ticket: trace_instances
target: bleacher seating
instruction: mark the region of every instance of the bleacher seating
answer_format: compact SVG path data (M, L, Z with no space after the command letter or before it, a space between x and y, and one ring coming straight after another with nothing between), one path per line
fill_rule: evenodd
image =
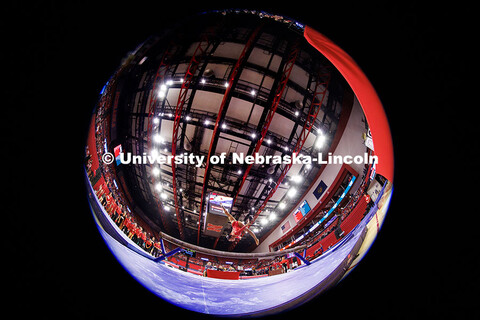
M367 203L365 197L361 196L358 201L355 207L345 219L341 224L341 228L345 235L352 231L355 227L362 219L367 207ZM316 250L323 246L323 250L325 251L331 246L335 245L339 241L336 237L334 232L329 231L333 229L336 225L336 222L335 222L320 234L319 234L315 240L320 237L324 234L330 232L329 234L311 247L306 250L306 257L313 258Z
M352 211L346 218L342 223L341 226L342 230L347 234L354 229L356 225L358 225L362 219L367 207L367 203L365 197L363 196L361 197L360 197L356 206Z

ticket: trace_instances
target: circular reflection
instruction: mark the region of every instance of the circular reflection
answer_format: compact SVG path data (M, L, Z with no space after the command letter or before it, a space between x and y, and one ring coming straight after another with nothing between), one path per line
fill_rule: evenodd
M86 149L86 178L90 204L101 235L113 253L130 274L156 295L183 308L209 314L234 316L270 314L294 307L310 299L335 284L358 263L372 243L384 219L392 191L393 154L388 124L380 102L368 80L348 55L320 33L291 19L262 12L237 10L201 14L146 40L127 56L102 90L91 121Z

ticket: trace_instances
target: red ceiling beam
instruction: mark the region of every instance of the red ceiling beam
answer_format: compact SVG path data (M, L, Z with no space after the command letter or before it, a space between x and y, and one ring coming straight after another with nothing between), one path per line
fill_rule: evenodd
M164 53L154 79L152 91L152 97L151 97L147 112L148 112L148 119L147 134L148 148L150 151L151 144L151 140L152 122L155 111L156 101L157 103L158 96L157 92L159 87L163 84L166 72L168 70L170 57L172 56L172 53L167 49Z
M291 48L285 64L283 70L282 76L280 81L275 90L275 94L270 108L263 124L261 132L260 137L257 141L253 154L258 152L267 133L270 125L272 121L277 108L281 100L292 70L299 52L299 44L297 40ZM234 205L238 195L240 192L246 179L253 164L249 164L243 175L242 180L239 187L236 195L235 195L232 207ZM233 250L238 242L238 240L231 244L229 250ZM255 216L254 220L257 218Z
M258 152L267 133L272 120L282 96L290 75L292 69L295 63L296 58L298 54L298 46L294 45L289 55L287 62L284 67L284 69L281 80L277 86L275 95L271 106L269 110L261 132L260 138L258 139L254 149L253 154ZM249 164L243 175L242 180L238 189L237 193L234 197L232 206L234 205L239 194L250 171L253 164Z
M324 100L330 80L330 72L319 74L317 80L309 111L301 132L292 153L298 155L302 149L305 142L315 122ZM274 187L270 191L266 198L253 217L251 224L253 224L267 204L270 199L274 194L292 166L292 163L285 165ZM237 241L231 245L236 245Z
M320 74L318 77L314 93L307 117L301 132L293 150L292 154L298 155L302 149L315 122L325 97L330 79L330 73ZM289 163L284 166L278 179L274 187L270 191L266 198L255 214L252 223L257 219L261 212L265 207L270 199L276 191L288 173L293 163Z
M183 80L176 106L174 120L172 138L172 148L171 153L175 158L177 145L179 127L180 127L182 112L187 99L187 94L200 61L200 57L205 55L209 44L208 38L204 37L198 44L191 59ZM174 203L180 237L183 241L184 237L183 222L180 214L179 213L179 209L176 178L176 165L173 161L171 166L172 170L172 183Z
M233 88L235 83L240 75L239 72L241 70L240 66L243 64L247 57L247 52L249 52L260 30L263 25L260 25L253 31L244 47L242 52L239 57L231 73L229 78L227 87L223 97L214 127L207 157L206 162L202 192L201 197L201 202L199 212L198 228L197 237L197 244L199 244L201 231L201 221L203 214L203 210L206 193L207 186L208 182L208 174L209 170L210 158L212 155L214 143L222 117L223 111L227 103L230 99L231 95L231 91Z
M172 55L172 52L167 49L162 56L161 61L156 73L153 84L150 102L146 111L148 112L148 116L147 120L148 124L147 129L147 150L151 150L151 141L152 129L153 125L152 123L155 112L158 95L157 94L158 89L164 81L166 73L170 65L169 62ZM163 208L160 208L161 211L160 217L162 222L162 224L167 232L170 232L168 223L164 216L163 212ZM160 201L155 196L156 203L160 207ZM151 177L152 184L154 181L153 177Z

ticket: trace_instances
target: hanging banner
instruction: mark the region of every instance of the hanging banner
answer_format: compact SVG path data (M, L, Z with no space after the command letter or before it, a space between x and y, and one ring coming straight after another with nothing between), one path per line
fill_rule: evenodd
M320 199L320 198L327 188L327 186L322 179L319 184L317 186L313 192L314 195L317 200Z

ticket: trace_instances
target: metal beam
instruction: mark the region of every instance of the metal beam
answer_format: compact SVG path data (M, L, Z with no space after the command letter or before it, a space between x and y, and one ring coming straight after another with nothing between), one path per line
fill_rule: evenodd
M218 139L218 128L226 113L227 107L229 104L235 85L240 77L241 71L253 48L253 45L258 35L260 30L264 26L261 24L252 32L239 57L229 77L228 84L222 100L214 127L211 141L206 162L205 172L201 198L201 205L199 209L199 220L197 238L197 244L199 243L201 231L201 222L206 191L208 184L208 178L210 170L210 158L216 147Z
M178 133L179 130L183 108L187 100L187 94L201 59L205 55L210 44L208 38L204 37L198 44L191 59L183 80L176 106L174 120L172 138L172 148L171 153L175 158L176 154ZM175 163L172 163L172 175L173 195L180 238L184 240L183 223L182 215L180 215L177 191L176 175L175 173L176 167Z
M261 132L260 137L257 141L253 150L250 154L254 154L258 152L267 133L274 116L281 99L297 57L299 50L297 41L292 46L288 55L284 61L285 61L282 72L281 78L276 87L271 106L270 107L267 112L265 119L261 128ZM253 165L254 164L249 164L244 173L241 181L233 200L233 207L240 192Z
M146 137L147 143L147 150L151 150L151 144L153 121L158 97L157 92L159 87L163 84L165 77L167 71L170 65L169 62L173 54L171 49L167 48L163 54L153 82L151 94L152 96L147 110L147 107L144 113L148 114L147 121L147 133ZM163 213L163 209L160 204L162 203L156 198L152 197L155 201L158 208L160 212L160 219L166 231L170 232L169 224L166 220ZM154 179L152 175L151 180L152 184L154 183Z
M302 149L315 122L325 97L330 79L330 73L324 71L319 74L316 83L314 92L308 114L305 121L301 132L294 148L292 154L298 155ZM253 224L267 204L280 185L290 169L293 163L291 163L284 166L278 179L270 191L260 207L259 207L250 223ZM231 251L235 247L239 240L233 242L231 246Z
M329 73L325 74L320 74L318 77L314 94L310 108L307 117L293 151L292 154L298 155L302 149L305 142L306 141L315 121L320 110L327 91L328 86L330 79L330 74ZM268 201L273 195L276 191L279 185L280 185L290 169L292 165L292 163L285 165L274 187L270 191L263 203L259 208L254 216L252 223L254 222L261 212L266 205Z
M285 255L289 253L298 251L306 249L308 245L302 245L295 247L279 251L272 252L250 253L246 253L228 252L210 249L195 245L182 241L164 233L160 232L159 234L159 238L167 241L179 247L190 249L202 253L212 255L216 257L222 257L242 259L250 259L267 258Z

